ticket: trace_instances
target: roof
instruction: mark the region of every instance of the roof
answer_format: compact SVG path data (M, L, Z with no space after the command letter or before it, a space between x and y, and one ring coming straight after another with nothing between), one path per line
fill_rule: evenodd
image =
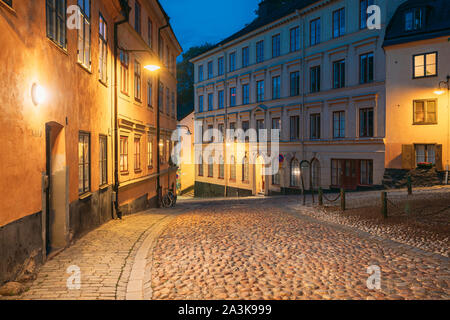
M383 47L416 41L430 39L450 35L450 8L448 0L408 0L398 7L387 28ZM405 16L406 12L415 8L419 8L425 11L424 15L423 26L420 30L408 31L405 30Z
M293 13L297 10L302 9L320 0L296 0L291 3L271 12L268 14L257 18L245 27L239 31L218 43L209 50L205 52L200 55L193 58L190 60L194 60L204 54L217 48L218 47L237 39L258 29L262 27L280 19Z

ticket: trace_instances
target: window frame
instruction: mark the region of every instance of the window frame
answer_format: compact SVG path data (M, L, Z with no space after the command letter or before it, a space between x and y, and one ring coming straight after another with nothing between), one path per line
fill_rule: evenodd
M99 79L102 83L107 84L108 80L108 25L104 17L100 11L99 13ZM102 34L102 22L104 27L104 34Z
M265 80L260 80L256 82L256 101L257 103L264 102L265 100Z
M438 123L438 99L416 99L418 100L413 100L413 125L437 125ZM424 104L424 121L417 121L416 118L416 103L419 102L423 102ZM435 121L428 121L428 103L430 102L434 102L435 104Z
M121 174L128 174L129 170L128 146L128 136L121 135L119 139L119 167Z
M345 16L345 7L341 8L333 11L332 16L332 33L333 39L336 39L345 35L346 33ZM343 27L341 24L343 21ZM337 24L337 30L336 27L336 22ZM338 18L337 19L337 20L334 19ZM337 18L336 16L337 13Z
M360 84L364 84L371 83L374 81L375 75L375 59L374 52L366 52L368 53L361 54L359 57L359 66L360 70L359 79ZM363 60L365 58L366 64L367 65L363 66ZM370 63L370 59L372 60L371 65ZM369 76L371 75L372 77Z
M310 93L316 93L320 92L321 88L321 67L322 66L318 65L310 68Z
M368 108L360 108L358 114L359 112L359 137L362 138L373 138L375 134L375 110L372 106ZM362 118L362 114L364 113L368 113L366 114L364 123L363 124ZM370 111L372 114L372 120L370 123ZM364 131L362 125L366 126L367 124L367 127Z
M321 43L321 19L319 16L318 18L312 19L310 22L310 47L317 45ZM313 28L313 24L314 26L314 33L312 32ZM314 38L313 37L314 34Z
M438 77L438 66L439 68L438 62L438 58L439 56L438 51L431 51L433 52L429 52L418 54L416 54L412 56L412 78L414 79L418 79L429 78ZM427 56L435 54L435 74L433 75L427 75ZM424 58L424 63L423 67L424 69L424 76L416 76L416 63L415 58L419 56L423 56Z
M98 185L103 186L108 184L108 140L107 135L104 135L100 134L99 137L99 175L100 181Z
M153 135L149 134L148 133L147 140L147 167L150 169L154 168L153 167Z
M236 87L231 87L229 91L230 97L230 107L235 107L237 104L237 92Z
M129 53L121 49L119 58L120 62L120 89L122 94L128 95L129 93Z
M135 172L139 172L142 171L141 164L141 137L139 136L135 136L133 146L134 144L134 170Z
M78 162L79 175L78 180L79 185L78 186L78 191L79 195L82 195L91 192L91 183L92 185L91 176L92 171L91 164L91 133L83 131L79 131L78 149L78 153L79 157ZM82 163L80 163L80 144L82 144L83 150ZM82 169L83 174L80 178L80 166L84 167ZM88 181L86 181L86 165L88 172ZM85 154L86 142L87 143L88 155ZM81 180L82 178L82 182L83 186L81 191L80 189L80 184Z
M67 17L67 0L45 0L46 16L46 34L48 39L49 39L56 45L64 50L67 50L67 23L66 25ZM61 8L57 5L63 3L63 14L62 18L59 14L59 9ZM1 0L7 5L12 8L12 0ZM50 24L52 24L52 26L54 34L52 34L50 29ZM49 17L50 14L52 14L52 20L50 23ZM61 31L63 31L63 35L61 38ZM62 24L58 25L58 21L60 24L62 21ZM58 27L63 27L62 30ZM65 43L61 43L62 40Z
M362 30L367 28L367 24L368 16L367 11L368 7L374 4L374 0L360 0L359 5L359 13L360 11L359 18L359 29ZM363 12L362 8L362 4L365 3L365 9ZM361 18L365 17L364 18L364 19ZM364 25L363 23L364 21Z
M243 47L242 50L241 55L242 53L242 68L245 68L249 66L249 60L250 56L249 51L249 46L245 46L247 47Z
M261 41L256 42L256 63L260 63L264 62L265 58L264 53L264 40L259 40Z
M333 78L332 76L333 84L333 89L338 89L345 88L346 86L346 62L345 58L340 60L334 61L332 65L333 69ZM336 68L339 67L338 72L338 79L336 79Z
M310 114L310 139L313 140L320 140L321 138L321 114L319 113L312 113L314 114Z
M272 58L276 58L281 56L281 34L279 33L272 36Z
M290 53L295 52L300 50L300 27L298 26L297 26L290 28L290 32L289 30L290 36Z
M79 5L80 0L78 0L79 12L81 16L82 22L82 28L77 30L77 50L78 48L77 56L77 60L80 65L84 67L90 71L92 66L92 40L91 42L92 34L92 28L91 23L92 11L91 0L87 0L89 7L89 12L87 12L85 6L82 8ZM90 27L89 28L88 43L89 48L88 57L86 55L86 26ZM80 45L81 41L83 44L83 60L80 59ZM80 33L81 29L84 36L80 37ZM89 65L87 65L87 57L89 61ZM87 3L83 1L84 5Z
M231 54L230 52L229 61L229 72L233 72L236 71L236 52L232 52Z
M294 116L290 116L289 120L290 122L290 141L296 141L300 140L300 116L296 115L292 115ZM294 122L295 120L294 125L296 128L295 132L293 130L293 120ZM295 134L293 135L294 132Z
M250 104L250 88L249 84L243 84L242 87L242 105L246 105Z
M141 102L142 100L142 71L141 64L136 60L134 60L134 95L135 101Z
M346 120L345 115L346 117L346 113L345 109L340 111L334 111L332 115L333 127L333 139L342 139L346 137ZM338 117L337 121L338 125L338 129L336 126L336 120L335 116L337 115ZM344 125L342 127L342 120L343 118L343 123ZM338 135L336 135L336 130L338 133Z
M281 98L281 76L276 76L272 77L272 100L282 99Z
M290 82L290 97L295 97L300 95L300 71L292 71L294 72L290 72L289 76ZM293 82L295 85L296 86L293 86ZM294 78L292 77L295 76Z

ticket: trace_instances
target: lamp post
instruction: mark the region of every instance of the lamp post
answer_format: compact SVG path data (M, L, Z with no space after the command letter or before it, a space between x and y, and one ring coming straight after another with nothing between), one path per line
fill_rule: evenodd
M447 154L446 175L446 184L448 184L450 166L449 168L449 159L450 151L449 153L450 141L450 75L447 75L446 80L447 81L440 81L438 85L438 88L433 92L437 95L442 95L445 93L445 89L447 89L447 97L448 101L447 106L447 114L448 112L447 119L448 123L447 124Z

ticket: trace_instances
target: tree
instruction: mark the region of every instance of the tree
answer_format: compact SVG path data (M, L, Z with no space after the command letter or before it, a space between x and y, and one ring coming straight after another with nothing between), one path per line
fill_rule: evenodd
M261 18L286 5L288 5L298 0L264 0L259 3L259 7L258 8L255 12L257 14L258 18Z
M178 98L177 112L179 120L186 116L194 110L194 66L189 60L211 49L215 45L208 43L198 46L192 47L182 55L182 61L177 64L177 76L178 84L177 88Z

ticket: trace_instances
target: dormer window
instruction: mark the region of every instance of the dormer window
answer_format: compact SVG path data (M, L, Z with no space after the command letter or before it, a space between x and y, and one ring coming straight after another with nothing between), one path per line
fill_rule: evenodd
M421 29L423 24L423 9L417 8L410 10L405 13L405 31L412 31Z

